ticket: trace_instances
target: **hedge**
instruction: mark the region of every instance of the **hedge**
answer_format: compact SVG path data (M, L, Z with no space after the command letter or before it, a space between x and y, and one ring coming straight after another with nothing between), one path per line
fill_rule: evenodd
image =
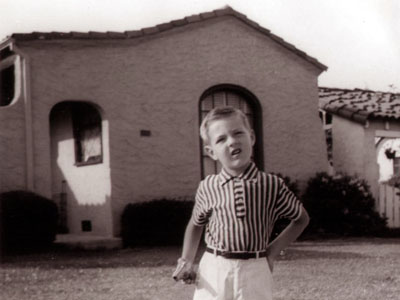
M58 212L57 205L51 200L37 194L31 192L18 190L2 193L0 195L0 216L2 232L1 237L1 243L3 250L26 250L45 247L50 245L56 238L58 218Z
M194 202L186 200L161 199L147 202L131 203L126 206L121 217L121 231L124 247L143 246L182 245L185 228L190 218Z
M307 188L302 198L304 205L310 216L310 223L306 232L313 234L331 234L343 236L353 236L382 235L387 231L386 222L375 209L375 201L366 182L354 176L343 174L332 176L325 173L318 173L315 177L311 178L308 183Z

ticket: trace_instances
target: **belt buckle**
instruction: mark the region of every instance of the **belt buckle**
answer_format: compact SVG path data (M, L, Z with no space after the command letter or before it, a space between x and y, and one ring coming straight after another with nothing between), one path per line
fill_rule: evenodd
M226 257L227 253L228 255L229 253L230 252L223 250L214 249L214 255L219 256L217 255L224 257Z
M219 255L223 257L224 257L228 254L226 253L230 253L228 251L220 250L219 253L220 251Z

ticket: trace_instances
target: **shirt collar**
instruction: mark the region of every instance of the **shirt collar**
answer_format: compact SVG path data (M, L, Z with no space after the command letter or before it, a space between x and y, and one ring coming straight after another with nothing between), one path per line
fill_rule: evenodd
M220 185L224 185L234 178L237 178L245 180L251 180L254 182L258 181L257 180L257 172L258 170L254 162L251 162L244 172L237 176L233 176L231 175L222 168L221 173L220 171L219 175Z

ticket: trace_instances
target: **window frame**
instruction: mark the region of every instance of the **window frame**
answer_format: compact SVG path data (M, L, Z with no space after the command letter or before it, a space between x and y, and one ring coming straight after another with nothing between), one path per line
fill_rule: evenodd
M8 68L13 67L13 94L11 100L8 102L4 102L5 104L2 103L3 99L0 99L0 108L8 107L14 104L19 98L21 94L21 76L22 72L21 67L21 60L20 56L14 49L13 44L8 44L1 47L0 51L0 72ZM1 56L5 52L6 52L3 59Z
M74 165L78 167L99 164L103 163L103 139L102 134L103 130L102 125L102 118L100 113L95 106L91 104L82 102L74 102L71 107L72 126L74 142L75 163ZM85 161L82 159L84 156L82 144L83 139L82 135L83 135L84 130L88 130L89 125L90 126L94 124L100 130L98 135L100 146L100 154L96 155L92 160L89 156L89 160ZM84 114L80 111L84 106L86 111L86 113L91 110L94 115L95 121L85 123L83 118Z

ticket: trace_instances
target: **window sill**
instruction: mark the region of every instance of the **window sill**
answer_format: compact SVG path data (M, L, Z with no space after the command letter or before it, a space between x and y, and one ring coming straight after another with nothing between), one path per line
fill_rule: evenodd
M89 159L88 161L82 162L76 162L75 165L77 167L87 166L92 165L99 164L103 163L102 158L95 158L97 159L92 158L94 159Z

